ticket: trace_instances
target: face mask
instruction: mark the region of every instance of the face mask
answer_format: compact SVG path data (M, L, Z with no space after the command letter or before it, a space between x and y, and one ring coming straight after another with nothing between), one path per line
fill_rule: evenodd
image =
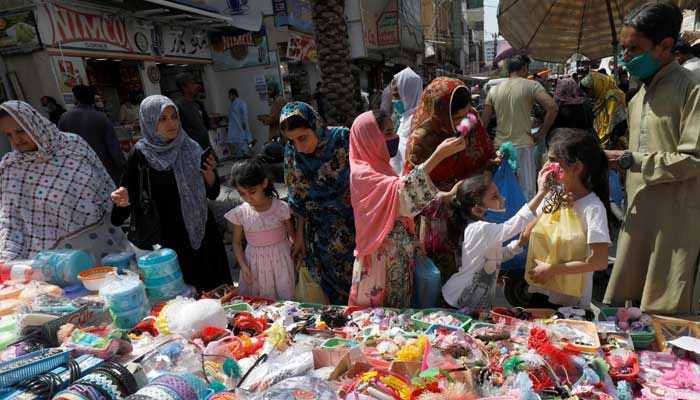
M619 63L628 70L631 75L638 77L641 79L645 79L653 75L660 67L660 62L652 57L648 51L639 55L626 62L622 60L622 53L620 53L619 59Z
M96 108L104 108L104 103L100 101L96 102L94 104Z
M392 104L394 109L400 115L402 115L404 112L405 111L403 102L401 101L403 100L392 100Z
M394 136L387 138L386 141L387 148L389 152L390 157L392 158L396 155L398 151L399 141L400 139L398 135L394 135Z

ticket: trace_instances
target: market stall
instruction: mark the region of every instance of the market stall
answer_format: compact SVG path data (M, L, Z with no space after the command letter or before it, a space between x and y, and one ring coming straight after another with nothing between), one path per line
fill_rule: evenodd
M0 398L7 399L257 399L507 399L573 398L584 399L700 399L700 368L697 363L700 323L645 315L637 308L600 308L592 312L568 307L557 310L497 308L466 313L455 310L369 308L332 306L239 296L235 287L225 286L199 296L183 282L175 253L167 248L136 256L131 252L109 254L98 261L83 251L66 249L41 252L34 260L0 263Z

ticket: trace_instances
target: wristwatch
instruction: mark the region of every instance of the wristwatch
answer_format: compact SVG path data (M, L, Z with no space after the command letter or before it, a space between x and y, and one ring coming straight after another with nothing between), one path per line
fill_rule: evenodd
M625 151L622 156L617 159L616 162L619 168L623 170L627 170L633 166L634 162L634 157L631 151Z

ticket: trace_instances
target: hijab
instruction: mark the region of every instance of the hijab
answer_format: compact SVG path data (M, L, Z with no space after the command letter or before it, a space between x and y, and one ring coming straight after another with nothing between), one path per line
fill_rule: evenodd
M581 80L581 86L591 89L594 100L593 111L595 115L594 127L603 145L607 146L609 139L609 135L617 124L627 119L627 111L625 98L625 94L618 87L613 77L597 72L591 72Z
M556 102L561 105L577 105L585 103L586 99L581 93L577 82L571 78L563 78L557 83L554 97Z
M376 251L382 244L387 235L391 232L396 221L399 206L398 195L403 183L391 166L389 154L384 136L372 112L367 111L356 118L350 130L350 177L351 199L355 220L362 223L356 224L356 240L355 257L364 257Z
M6 154L0 163L0 259L8 260L34 257L41 250L52 249L60 239L67 237L90 225L97 224L112 207L110 195L115 187L103 164L85 140L75 134L62 132L56 126L26 102L13 100L0 104L0 108L7 112L27 134L37 146L37 150L30 152L13 151Z
M168 142L157 131L158 120L167 107L173 107L180 118L175 103L167 97L160 95L152 95L143 100L140 107L140 127L144 136L135 146L144 156L151 168L160 171L173 170L180 196L180 203L183 217L192 249L198 249L204 237L208 211L208 205L205 184L200 170L203 151L197 142L191 139L183 129L181 124L176 138Z
M422 78L409 67L407 67L394 76L400 97L404 105L404 113L402 117L408 114L410 117L418 106L423 90L423 83Z

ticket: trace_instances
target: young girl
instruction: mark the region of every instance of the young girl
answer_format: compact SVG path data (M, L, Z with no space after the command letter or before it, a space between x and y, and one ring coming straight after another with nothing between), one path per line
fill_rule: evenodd
M290 238L295 238L288 205L278 199L278 195L273 185L268 179L261 163L256 160L245 160L235 164L232 169L232 183L236 188L244 203L225 214L225 218L233 224L233 248L236 259L241 269L240 292L250 296L260 296L275 299L292 299L294 294L294 265L291 255ZM247 244L244 255L241 241L244 233Z
M489 210L502 210L506 199L500 195L498 188L492 180L491 174L487 172L472 177L462 182L459 188L454 202L462 221L469 219L472 221L464 231L461 266L457 272L451 276L442 289L443 298L453 308L467 308L471 310L489 310L494 300L497 278L501 263L510 259L521 252L528 239L522 236L520 241L514 241L504 247L503 243L520 233L528 224L536 219L535 213L546 194L546 177L550 174L542 169L538 178L539 191L530 202L523 206L517 214L503 224L491 223L483 220L484 214Z
M538 282L544 282L557 274L567 274L586 273L586 281L584 295L580 298L568 296L548 291L544 289L530 286L530 291L534 293L532 305L536 307L555 307L561 305L570 305L589 309L592 295L593 272L606 269L608 265L608 248L611 242L608 227L608 215L610 215L607 159L596 137L585 131L577 129L562 128L555 131L549 145L548 157L549 163L558 163L563 171L560 180L573 200L573 207L587 235L588 254L586 259L551 265L535 259L536 266L530 273L531 278Z

